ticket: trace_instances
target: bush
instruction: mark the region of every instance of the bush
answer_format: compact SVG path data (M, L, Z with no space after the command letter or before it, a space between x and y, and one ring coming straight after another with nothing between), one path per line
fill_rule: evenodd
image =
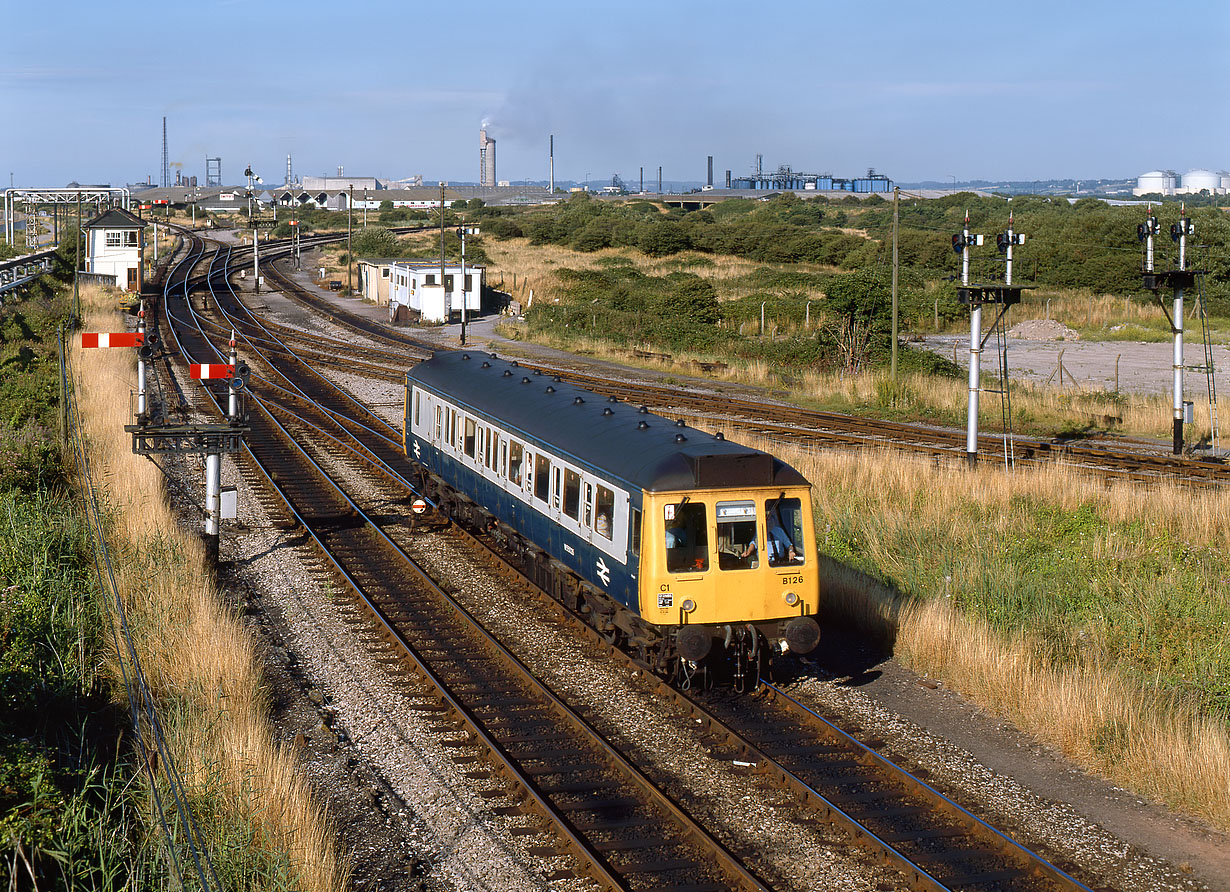
M359 257L395 257L400 251L400 243L397 236L387 229L380 227L369 227L353 234L351 241L353 253Z

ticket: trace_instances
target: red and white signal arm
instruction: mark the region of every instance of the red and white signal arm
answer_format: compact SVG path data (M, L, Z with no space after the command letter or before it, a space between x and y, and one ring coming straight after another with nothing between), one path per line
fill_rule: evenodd
M82 332L81 348L130 347L142 346L144 342L144 334L136 332L112 333L102 333Z
M190 379L228 379L233 378L235 366L231 364L190 364Z

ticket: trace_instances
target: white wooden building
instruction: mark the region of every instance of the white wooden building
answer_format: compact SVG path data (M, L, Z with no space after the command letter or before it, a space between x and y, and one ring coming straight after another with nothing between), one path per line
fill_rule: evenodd
M464 282L461 281L461 264L445 264L442 290L440 279L441 268L438 261L424 260L411 260L390 263L389 296L390 320L397 320L399 307L407 308L409 313L425 322L447 323L460 314L463 298L467 313L477 314L481 309L482 290L485 271L483 266L466 265Z
M116 285L130 292L141 293L144 283L144 271L145 221L128 211L118 208L110 208L81 226L87 237L86 245L85 272L115 276Z

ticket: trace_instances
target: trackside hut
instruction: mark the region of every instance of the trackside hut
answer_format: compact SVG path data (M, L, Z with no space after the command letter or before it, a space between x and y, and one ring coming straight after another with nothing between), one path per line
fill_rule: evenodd
M399 308L404 308L425 322L444 323L449 321L454 313L460 313L463 299L467 313L478 313L481 309L481 299L485 267L466 264L464 282L461 281L461 264L446 264L444 268L444 281L441 289L439 262L430 260L409 260L390 263L389 306L391 320L397 320Z
M85 272L114 276L116 285L130 292L141 293L144 284L143 257L145 243L144 230L147 224L139 217L121 208L111 208L85 223L82 228L87 236Z

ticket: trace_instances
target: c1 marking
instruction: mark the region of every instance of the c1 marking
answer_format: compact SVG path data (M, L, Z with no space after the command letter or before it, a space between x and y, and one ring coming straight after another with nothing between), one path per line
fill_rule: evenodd
M604 559L600 557L597 559L596 564L597 574L604 586L609 585L610 577L610 569L605 563Z

